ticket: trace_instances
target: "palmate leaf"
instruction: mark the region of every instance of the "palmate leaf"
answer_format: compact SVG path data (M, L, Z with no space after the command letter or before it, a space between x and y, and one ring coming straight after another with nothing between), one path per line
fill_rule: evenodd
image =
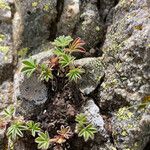
M88 123L87 120L86 116L84 114L80 113L81 114L76 115L75 121L79 124L84 125Z
M7 131L7 135L10 139L15 140L19 137L23 137L23 131L27 129L21 122L14 122L16 123L12 123L10 127L9 127Z
M72 135L73 134L71 130L70 126L65 127L62 125L60 130L57 130L57 133L61 136L66 139L69 139Z
M69 45L72 40L73 42L73 40L70 36L66 36L62 35L64 36L60 36L56 38L52 44L56 46L57 47L63 48Z
M27 121L27 126L28 130L30 130L32 134L33 137L35 137L36 133L39 133L41 129L40 130L40 126L39 123L34 123L33 121L29 121L28 123Z
M87 141L90 139L94 139L94 135L97 131L97 129L91 124L88 125L81 130L78 135L79 137L83 136L84 140Z
M69 48L65 48L65 51L72 52L70 53L75 52L85 52L85 48L84 50L83 45L85 45L85 43L82 39L81 41L81 37L80 39L79 37L75 39L69 46Z
M39 67L41 67L41 73L39 77L39 78L42 82L44 79L47 83L49 80L49 79L53 79L53 77L52 70L49 68L44 64L43 64Z
M29 59L31 60L24 60L22 61L23 65L22 70L21 68L21 72L22 72L27 75L28 78L35 72L37 68L37 64L36 60Z
M40 134L39 132L39 138L38 136L35 140L36 143L38 143L38 149L44 149L44 150L48 149L50 144L50 140L48 132L43 133L42 131Z
M61 56L65 54L65 52L60 49L57 48L57 49L53 51L54 54L58 56Z
M84 71L82 68L76 68L69 70L69 72L66 76L68 77L70 81L74 81L77 82L77 80L81 78L81 74L85 72Z
M75 58L72 56L68 54L65 54L61 56L59 60L59 62L63 68L70 65L70 63L72 63L73 62Z
M3 113L4 117L9 118L13 117L14 111L15 111L13 106L9 106L8 108L4 109Z

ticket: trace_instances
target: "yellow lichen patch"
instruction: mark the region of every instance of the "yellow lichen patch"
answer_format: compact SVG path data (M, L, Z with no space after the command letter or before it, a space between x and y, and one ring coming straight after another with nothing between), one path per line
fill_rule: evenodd
M8 57L7 56L9 49L9 47L7 46L0 46L0 53L1 51L4 55L3 60L6 61L7 61Z
M6 9L10 10L11 9L9 5L8 6L8 2L7 4L4 0L0 0L0 9Z
M142 30L143 28L143 26L141 25L138 25L134 26L134 29L137 30Z
M96 26L96 31L100 31L101 30L99 26Z
M29 48L25 47L27 48L22 48L22 49L18 51L18 56L21 58L25 58L25 57L27 54L29 50Z
M38 2L33 2L32 5L32 7L36 7L38 4Z
M50 6L48 4L44 5L43 11L44 10L45 11L49 11L50 7L49 9Z
M120 108L117 113L116 115L119 120L127 120L133 117L133 113L129 111L126 107L122 107L124 108Z
M126 130L122 131L121 135L123 136L127 136L129 134L125 131Z
M5 35L1 34L0 35L0 42L1 42L5 39Z

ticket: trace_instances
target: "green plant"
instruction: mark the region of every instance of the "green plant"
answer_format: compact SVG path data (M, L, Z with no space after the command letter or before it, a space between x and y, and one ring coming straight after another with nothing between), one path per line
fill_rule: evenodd
M53 77L52 70L49 68L44 64L42 64L41 67L41 72L39 78L42 82L44 79L47 83L49 80L49 79L53 79Z
M81 74L85 72L84 71L82 68L74 68L70 70L69 71L69 72L66 76L68 77L70 81L75 81L76 83L78 79L81 78Z
M23 67L21 71L22 72L27 75L28 78L31 77L31 76L36 70L38 66L36 60L31 59L29 60L23 60L22 62L24 66Z
M69 46L69 48L65 48L65 51L72 53L73 52L79 52L77 51L81 52L85 52L85 49L81 46L85 45L85 43L82 39L81 41L81 37L80 39L79 37L75 39Z
M8 108L4 109L3 114L4 117L7 118L12 118L14 114L14 110L15 111L13 106L9 106Z
M32 121L28 121L30 122L27 122L27 127L29 131L31 131L33 137L35 137L36 133L39 133L41 129L39 123L36 123Z
M72 56L68 54L64 54L60 56L59 59L59 63L61 64L62 68L69 66L74 60L75 58Z
M72 40L73 42L73 40L70 36L66 36L62 35L64 36L60 36L55 39L53 43L53 45L57 47L64 48L69 45Z
M76 126L76 134L77 132L79 137L83 137L85 141L88 141L90 139L94 139L94 135L97 131L97 129L90 123L88 121L85 115L83 114L79 114L75 117L77 118L75 119L77 123Z
M14 122L13 122L9 128L7 130L7 135L10 139L14 141L15 140L20 137L23 137L23 131L26 130L26 127L24 126L22 122L16 122L18 121Z
M66 74L64 75L69 78L70 81L74 81L77 82L80 77L81 79L81 74L85 72L84 71L81 67L76 67L74 63L75 57L74 57L70 54L73 52L84 52L85 50L82 46L86 43L79 38L76 38L73 42L73 39L69 36L60 36L54 40L53 45L55 45L54 56L50 57L49 62L48 64L38 64L35 60L29 59L31 60L26 60L22 61L23 65L22 69L21 71L29 77L36 71L39 76L39 78L42 82L44 79L47 83L50 79L52 80L54 75L53 74L53 70L58 70L58 72L62 72ZM65 71L61 71L64 70L65 68Z
M43 133L42 131L40 134L39 132L39 138L38 136L35 140L36 143L38 143L38 149L48 149L50 145L50 139L49 141L50 138L48 132Z

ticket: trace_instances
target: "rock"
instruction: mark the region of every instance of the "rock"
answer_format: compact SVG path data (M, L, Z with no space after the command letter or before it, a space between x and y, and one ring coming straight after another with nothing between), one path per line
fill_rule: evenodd
M44 43L48 42L49 36L50 38L50 33L53 29L50 28L56 17L56 9L57 1L55 0L44 0L40 1L30 0L31 1L26 0L22 1L16 0L15 3L17 10L18 15L16 17L20 16L20 25L21 23L20 29L17 29L17 31L21 31L22 32L20 40L21 40L20 49L22 48L26 48L26 47L30 49L30 51L34 51L34 54L39 52L36 51L39 46ZM17 26L17 24L14 25Z
M60 35L72 35L73 32L78 21L79 21L80 7L80 0L65 0L64 3L63 11L61 15L60 21L58 23L57 32L58 30L57 34Z
M117 112L116 116L113 117L113 123L112 121L113 129L113 136L115 140L116 147L119 149L130 149L139 150L143 150L146 145L149 141L149 134L148 134L150 129L149 125L150 121L150 110L148 106L145 112L145 110L138 110L132 111L128 110L124 107Z
M10 21L12 16L11 9L8 2L4 0L0 0L0 20L5 21Z
M4 81L8 79L12 78L13 74L13 60L12 43L12 28L11 24L10 24L3 22L0 25L0 84Z
M34 115L36 116L40 111L47 100L48 98L48 89L44 83L39 80L36 74L35 74L31 77L27 79L27 78L24 74L20 72L20 68L19 70L14 76L14 92L15 90L14 97L16 98L17 102L17 113L24 115L25 117L29 117ZM33 56L32 59L37 59L38 64L39 63L43 62L47 58L49 58L52 54L51 50L46 52L43 52Z
M83 94L87 95L93 92L97 87L100 83L101 80L104 76L103 66L102 62L101 64L102 60L101 58L85 58L81 59L77 60L76 59L75 64L81 66L85 69L85 73L83 74L81 79L79 80L78 85L80 90Z
M148 4L146 0L141 1L137 0L129 1L125 0L119 2L113 11L113 19L112 24L108 27L105 41L102 49L104 53L103 58L104 69L105 75L104 80L100 88L99 97L99 105L102 110L107 111L112 113L122 107L125 106L133 107L135 105L139 105L143 101L144 97L148 96L150 92L150 83L149 79L150 69L150 49L149 45L150 39L150 29L149 8ZM113 134L115 146L119 149L123 149L143 150L146 145L149 141L150 135L144 136L146 132L144 131L148 129L147 125L140 125L141 116L145 115L143 111L136 112L134 109L126 115L129 116L124 120L114 119L112 123L113 129Z
M104 123L105 124L103 119L100 113L99 107L96 105L93 99L88 99L86 103L81 107L81 112L85 114L87 117L88 121L94 125L97 129L98 132L97 133L94 140L94 143L100 143L104 141L107 141L109 136L108 135L104 127Z
M100 114L100 111L98 107L94 102L92 99L88 99L90 100L87 100L86 104L83 106L83 110L82 111L87 117L88 121L90 121L98 130L99 131L105 130L104 129L104 121Z
M149 50L150 28L149 26L150 20L148 17L149 12L146 1L142 1L140 4L136 1L124 3L121 1L115 8L114 13L113 24L109 27L106 35L106 39L103 48L104 56L105 72L105 80L102 85L100 96L101 106L105 106L102 104L104 101L106 108L110 103L110 108L115 107L127 102L132 104L136 101L140 102L142 98L150 93L150 89L148 85L150 84L149 79L150 70L148 69L150 66L150 61L149 57L150 55ZM125 13L126 9L128 9L130 13ZM136 7L139 10L135 10ZM121 13L123 10L124 14Z
M9 106L11 104L13 104L13 85L12 81L6 81L1 84L3 85L0 85L0 111L1 111L5 108Z
M75 36L78 37L79 37L85 41L88 48L92 48L97 46L97 44L101 42L104 37L103 34L104 36L103 31L104 31L103 24L103 23L99 15L99 12L96 4L94 2L94 4L90 2L88 3L87 3L80 15L80 20L81 20L79 24L76 27L76 31Z

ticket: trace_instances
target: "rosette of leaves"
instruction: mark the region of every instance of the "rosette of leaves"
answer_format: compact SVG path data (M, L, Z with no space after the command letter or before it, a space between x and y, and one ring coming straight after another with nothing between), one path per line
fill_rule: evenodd
M37 70L38 66L38 65L35 59L34 60L32 59L28 60L24 60L22 61L23 65L22 70L21 68L21 72L22 72L27 75L28 78L31 77L32 74Z
M66 76L69 78L70 81L75 81L75 82L79 81L77 80L81 78L81 74L84 73L84 69L77 67L79 68L74 68L69 70L69 74L68 72Z
M53 79L53 75L52 70L54 70L58 69L58 72L60 72L65 69L66 70L62 72L66 73L66 77L68 77L70 81L75 81L76 83L78 79L81 78L81 74L84 73L83 69L80 67L78 67L74 66L74 61L75 59L76 58L71 55L72 52L84 52L85 50L82 46L86 43L79 38L76 38L73 42L73 39L69 36L61 36L57 38L56 38L53 43L54 44L56 49L54 51L55 56L54 56L49 59L49 63L48 65L44 64L37 64L36 60L31 60L33 59L22 61L23 65L23 67L21 71L29 77L35 72L37 72L39 76L39 79L43 81L44 80L48 82L51 79Z
M49 79L53 79L53 76L51 68L47 67L45 64L41 64L40 66L41 70L40 73L41 71L39 78L42 82L44 79L47 83L49 80Z
M91 139L93 140L94 139L94 135L97 131L97 129L92 125L94 124L89 123L85 115L81 113L82 114L79 114L77 115L75 121L76 119L77 124L76 125L76 134L77 132L79 137L83 137L85 141L89 141L87 140Z
M31 131L33 137L35 137L36 133L39 133L41 129L40 126L40 124L38 123L36 123L32 121L28 121L27 124L27 128L30 132Z
M13 122L12 122L10 126L7 130L7 136L13 141L17 140L18 138L23 137L23 131L27 129L25 125L21 122L17 121Z
M69 45L72 40L73 42L73 40L70 36L66 36L62 35L64 36L60 36L56 38L52 44L57 47L64 48Z
M35 141L38 145L38 149L44 149L45 150L49 148L50 144L50 138L48 132L43 133L42 131L40 134L39 132L37 139L36 137Z

